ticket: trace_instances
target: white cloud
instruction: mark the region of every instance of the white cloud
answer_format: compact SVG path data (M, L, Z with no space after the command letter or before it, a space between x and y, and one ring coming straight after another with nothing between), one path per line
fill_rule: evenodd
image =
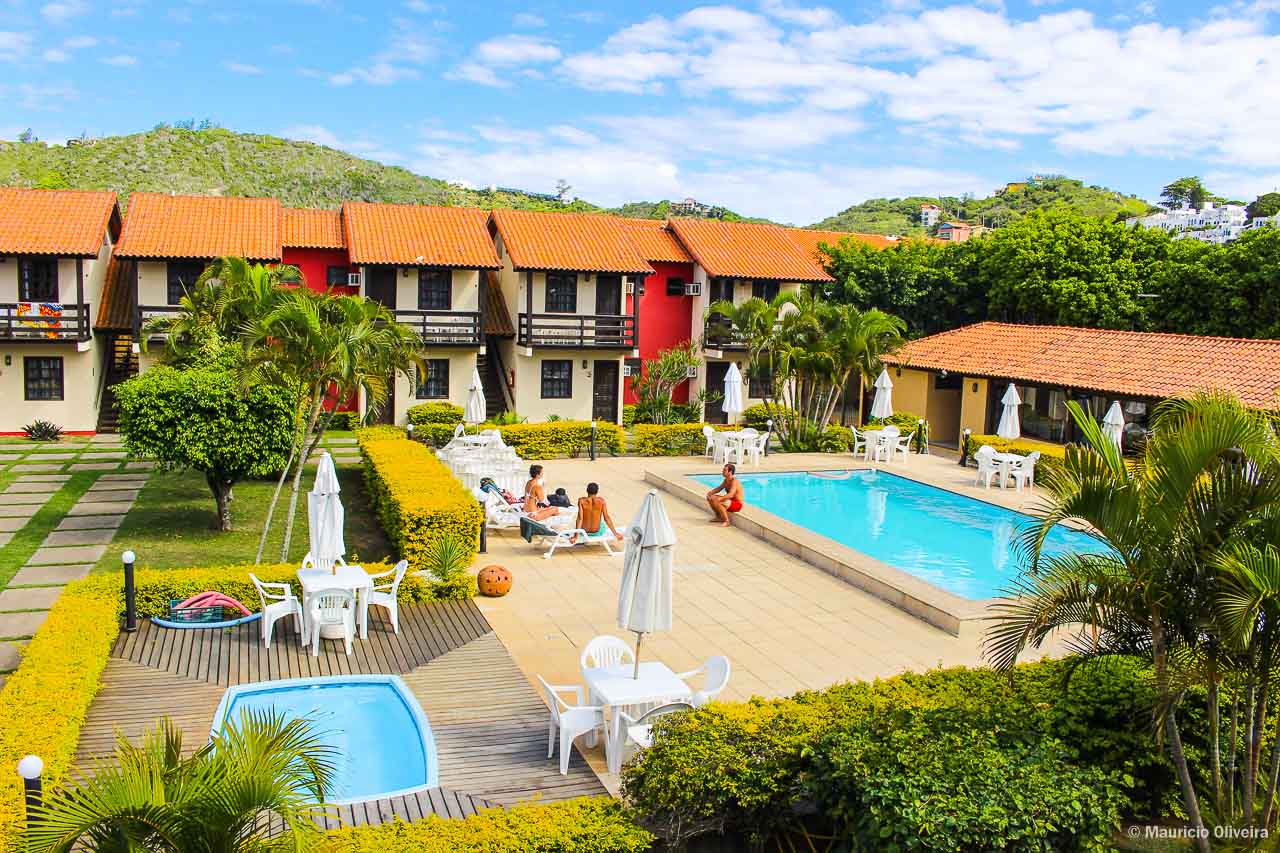
M310 124L301 124L288 127L280 131L280 135L285 138L306 141L387 163L402 163L404 158L394 151L377 142L364 138L349 139L341 137L322 125Z
M79 93L73 86L65 84L40 85L25 83L14 86L0 85L0 100L14 104L24 109L34 111L60 111L65 102L79 98Z
M264 72L260 66L234 61L226 61L222 66L227 70L236 74L253 76L260 75Z
M321 76L334 86L348 86L358 82L372 85L385 86L413 79L418 79L421 75L417 69L434 59L437 51L434 41L420 32L415 23L406 18L400 17L392 20L392 31L384 40L385 46L370 58L345 70L334 72L315 74L304 70L305 76Z
M512 20L513 26L521 28L540 28L545 27L547 23L544 18L536 14L526 12L522 12L514 15Z
M25 56L30 50L32 43L32 38L31 34L8 31L0 31L0 61L15 61Z
M478 63L466 62L456 66L445 73L445 78L450 80L474 83L499 88L509 87L512 82L499 76L492 68Z
M116 67L129 67L137 65L138 61L136 57L126 54L118 54L103 59L102 62L105 64Z
M793 5L782 0L761 0L761 8L767 15L786 22L813 28L829 27L838 23L840 19L835 11L826 6L806 7Z
M568 144L583 145L594 145L600 142L598 136L571 125L557 125L547 129L550 135Z
M486 40L477 45L474 51L477 59L482 63L494 66L511 66L552 62L560 58L562 52L554 45L540 37L512 34Z
M55 2L47 3L40 8L40 14L47 20L56 24L60 24L85 14L90 10L88 4L82 0L55 0Z
M425 0L407 0L405 7L414 12L424 14L440 13L446 10L443 5L429 2Z
M67 51L60 48L51 48L46 50L42 53L42 57L46 62L59 63L64 62L70 59L70 55Z

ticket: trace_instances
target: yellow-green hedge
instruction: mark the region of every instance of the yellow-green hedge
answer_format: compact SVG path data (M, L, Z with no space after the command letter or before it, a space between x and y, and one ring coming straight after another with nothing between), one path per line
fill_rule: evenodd
M1007 439L994 435L970 435L969 440L969 454L970 458L982 445L990 445L995 451L1026 455L1038 450L1042 455L1036 466L1048 469L1060 469L1065 460L1065 446L1027 438Z
M406 415L408 422L413 424L416 430L425 425L447 425L451 428L462 421L464 416L464 408L448 402L426 402L414 406L408 409Z
M644 456L675 456L704 453L705 448L705 439L702 430L705 424L699 423L658 425L650 424L636 424L632 429L634 453ZM724 431L738 429L737 425L711 425L715 430Z
M488 809L463 820L450 820L434 816L412 824L399 821L388 824L345 828L327 833L319 848L322 853L642 853L651 849L654 839L652 835L635 824L622 805L606 797L577 799L549 804L524 804L508 809Z
M364 474L371 502L387 535L396 547L398 553L416 569L426 568L425 554L429 544L447 534L452 534L470 546L472 560L478 552L480 530L485 516L476 498L456 479L445 465L423 444L401 437L389 438L386 431L365 430L356 433L364 460Z
M588 453L591 442L591 422L579 421L553 421L534 424L512 424L498 427L504 442L511 447L524 459L544 459L568 456L575 457ZM607 422L597 422L596 444L598 453L621 454L625 445L625 432L619 425Z

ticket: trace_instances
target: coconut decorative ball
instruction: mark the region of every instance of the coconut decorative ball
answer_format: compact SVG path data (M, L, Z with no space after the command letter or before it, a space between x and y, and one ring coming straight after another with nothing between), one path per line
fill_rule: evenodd
M481 569L477 576L478 589L481 594L488 597L499 597L504 596L510 591L513 581L511 573L504 567L497 565L490 565Z

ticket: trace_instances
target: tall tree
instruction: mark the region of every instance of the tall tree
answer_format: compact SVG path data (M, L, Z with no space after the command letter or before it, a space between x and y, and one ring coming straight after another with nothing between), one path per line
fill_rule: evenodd
M1161 192L1161 198L1165 206L1171 209L1179 207L1185 204L1198 210L1203 207L1205 201L1210 200L1211 196L1198 176L1188 176L1177 179L1165 186Z
M1270 217L1280 213L1280 192L1270 192L1259 196L1246 207L1247 216L1251 219L1257 218Z

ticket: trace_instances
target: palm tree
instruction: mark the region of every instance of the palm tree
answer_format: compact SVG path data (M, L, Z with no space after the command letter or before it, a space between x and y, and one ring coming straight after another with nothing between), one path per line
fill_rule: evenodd
M1051 634L1066 632L1070 650L1083 660L1110 655L1134 656L1152 663L1158 702L1154 717L1167 742L1192 826L1203 829L1199 803L1182 744L1177 715L1188 674L1214 669L1205 662L1220 662L1221 641L1212 615L1219 600L1218 559L1242 537L1252 535L1259 519L1275 515L1280 506L1280 479L1273 431L1264 419L1228 396L1203 395L1187 400L1168 401L1156 409L1153 435L1142 456L1128 464L1094 421L1074 402L1067 404L1088 445L1067 447L1062 470L1046 470L1041 481L1049 497L1038 523L1023 536L1032 565L994 608L994 622L984 648L993 665L1010 671L1023 649L1040 647ZM1041 549L1053 525L1066 521L1085 522L1109 547L1104 553L1046 556ZM1217 698L1214 692L1211 707L1216 774ZM1243 788L1247 810L1253 782L1247 777ZM1270 686L1265 680L1257 686L1263 697ZM1221 790L1220 778L1213 779L1215 793ZM1207 686L1215 692L1217 675Z
M368 410L377 412L389 397L391 385L397 372L411 378L423 364L422 341L412 329L397 322L389 309L364 297L316 293L302 288L281 292L270 311L252 321L245 331L250 354L250 377L256 371L279 371L292 378L300 390L299 427L290 455L290 463L281 474L268 509L256 559L260 561L276 504L286 477L293 472L290 502L280 556L282 562L288 557L303 465L323 436L329 418L321 419L325 394L335 391L339 400L362 388Z
M30 853L67 853L74 850L91 850L100 853L201 853L311 849L320 835L314 820L325 812L322 805L333 780L336 752L314 735L310 721L264 712L247 711L187 758L182 757L183 735L167 717L137 745L120 736L114 760L101 761L75 785L55 791L29 822L25 839ZM268 840L265 830L269 821L280 821L286 830L282 836Z

